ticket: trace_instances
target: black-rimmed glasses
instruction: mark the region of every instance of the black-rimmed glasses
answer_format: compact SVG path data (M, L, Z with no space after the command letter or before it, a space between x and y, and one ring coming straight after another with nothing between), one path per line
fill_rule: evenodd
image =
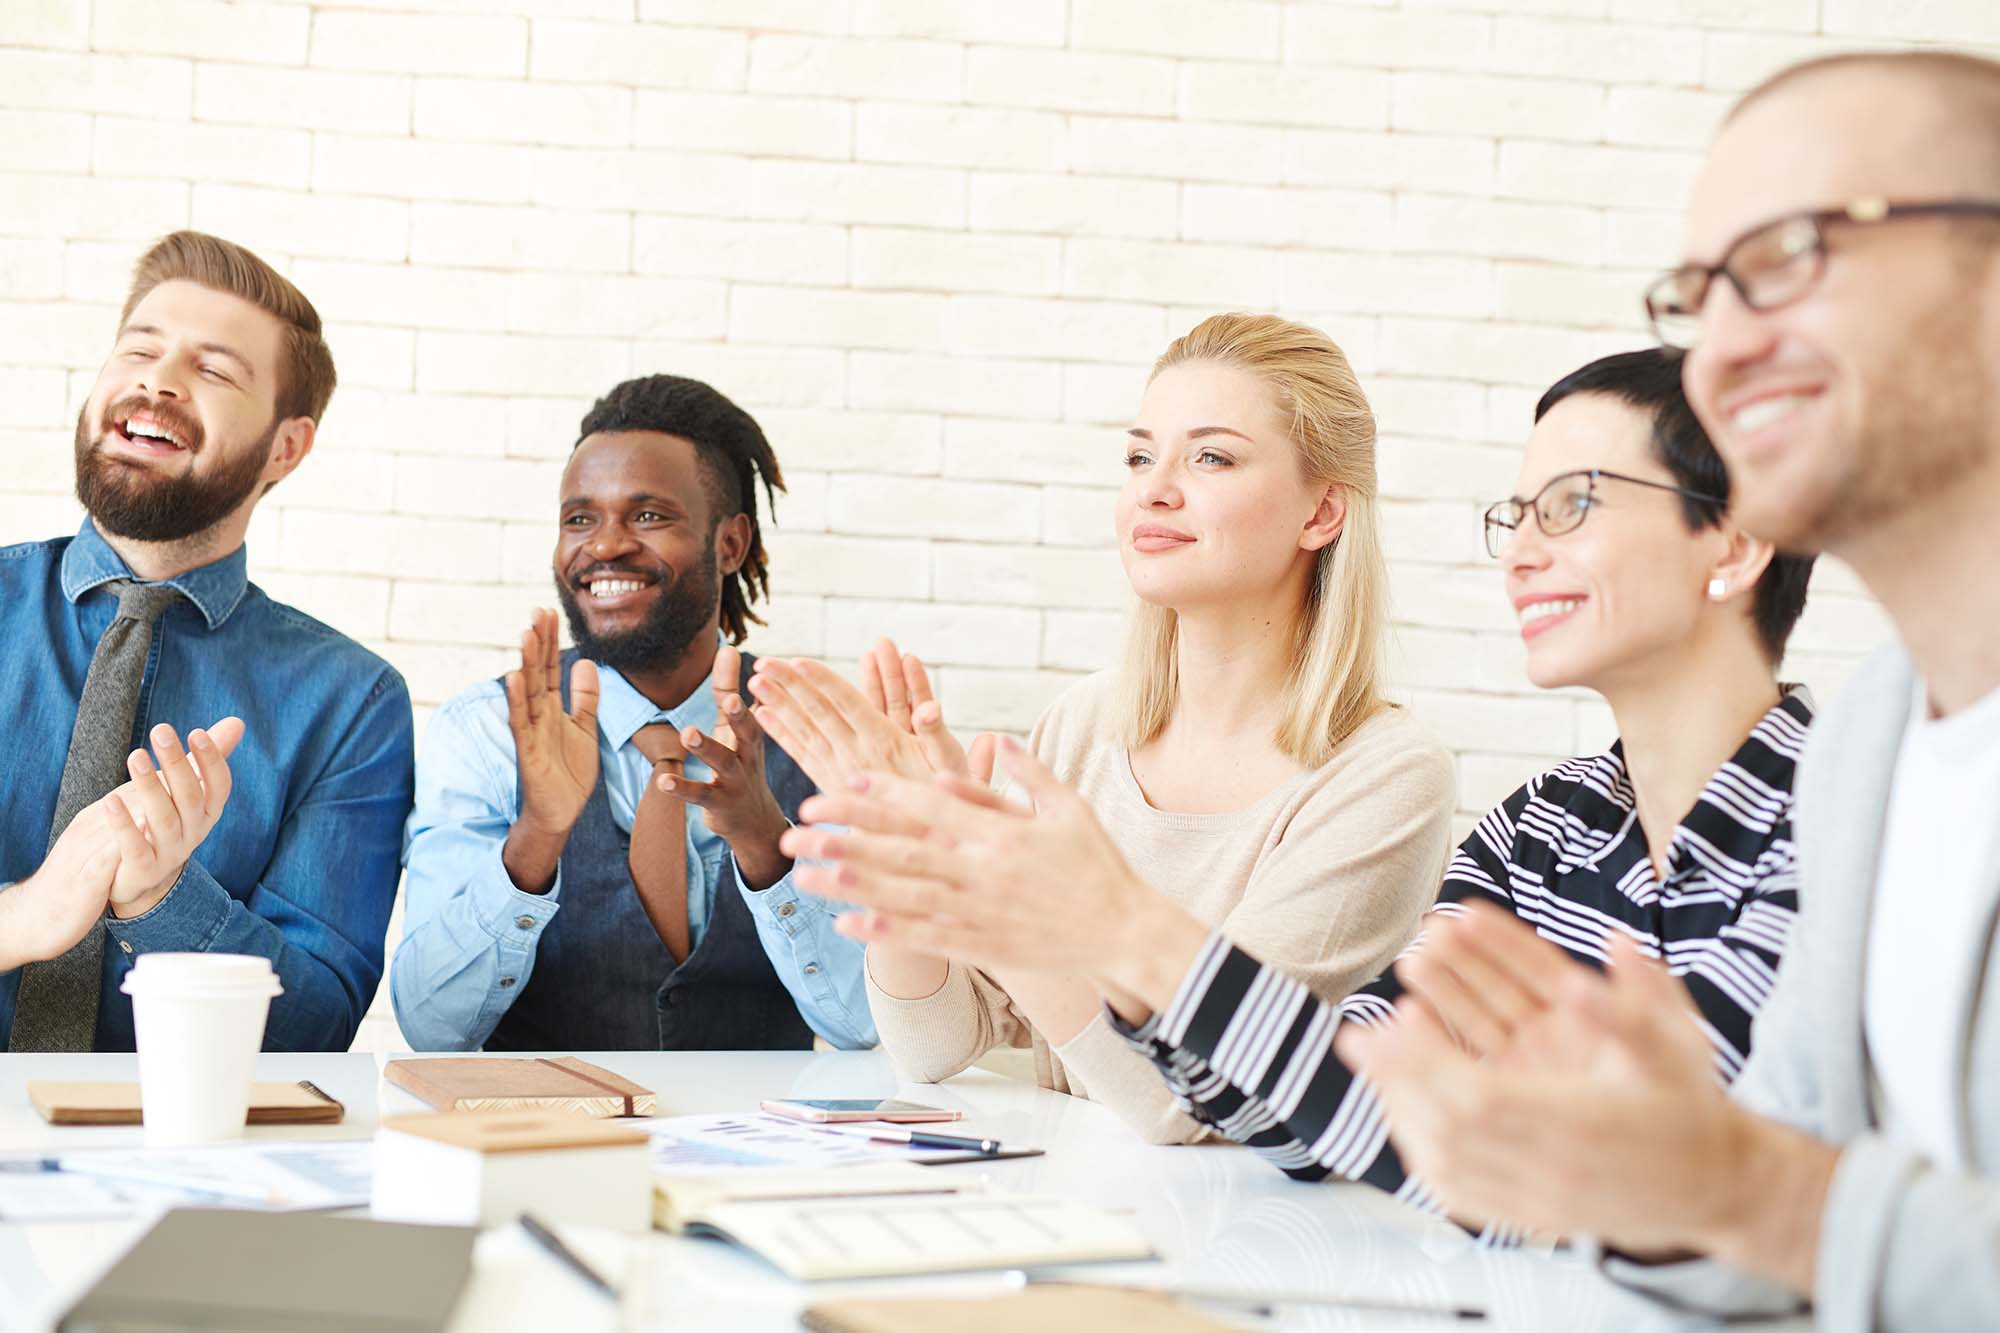
M1663 346L1690 350L1699 340L1703 309L1716 277L1725 278L1750 310L1769 311L1801 298L1818 280L1825 268L1827 227L1840 224L1871 225L1906 218L1950 216L2000 217L2000 201L1972 200L1896 203L1870 196L1841 207L1786 215L1756 227L1731 242L1716 265L1688 263L1661 276L1646 290L1645 305L1654 334Z
M1488 555L1497 558L1510 533L1532 512L1542 533L1552 538L1578 529L1596 503L1598 481L1610 480L1667 492L1718 505L1727 504L1723 499L1678 486L1601 469L1585 469L1557 475L1549 480L1531 499L1513 497L1494 503L1485 511L1483 519L1485 545Z

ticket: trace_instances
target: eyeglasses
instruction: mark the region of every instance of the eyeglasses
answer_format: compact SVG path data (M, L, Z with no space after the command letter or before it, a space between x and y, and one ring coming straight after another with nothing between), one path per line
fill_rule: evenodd
M1483 515L1485 547L1489 556L1498 558L1509 534L1517 529L1531 511L1543 535L1553 538L1577 530L1596 503L1598 481L1611 480L1671 493L1720 506L1727 504L1724 499L1686 488L1601 469L1592 469L1563 473L1551 479L1530 499L1511 497L1491 505Z
M1769 311L1801 298L1824 272L1827 251L1826 228L1837 224L1870 225L1906 218L1950 216L2000 217L2000 201L1952 200L1921 203L1891 203L1879 197L1866 197L1835 209L1802 212L1781 217L1752 229L1731 242L1716 265L1685 264L1661 276L1645 292L1645 304L1653 332L1663 346L1688 350L1699 342L1703 309L1716 277L1725 278L1750 310Z

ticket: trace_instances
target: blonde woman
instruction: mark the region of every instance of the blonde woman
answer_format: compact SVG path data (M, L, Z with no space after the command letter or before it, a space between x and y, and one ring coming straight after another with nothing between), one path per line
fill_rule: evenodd
M1337 999L1380 972L1409 939L1437 890L1448 849L1455 781L1447 752L1383 695L1381 669L1387 586L1376 508L1375 421L1343 352L1321 331L1268 316L1229 314L1207 318L1159 358L1122 451L1127 475L1114 509L1119 551L1137 601L1124 663L1070 688L1035 725L1029 747L1085 800L1135 872L1205 924L1223 930L1322 996ZM1151 1142L1189 1142L1203 1135L1147 1061L1107 1025L1103 1004L1122 999L1083 977L981 969L874 943L867 954L869 1000L882 1043L906 1074L928 1082L950 1077L998 1046L1030 1047L1040 1084L1102 1102ZM964 760L946 741L919 664L885 659L868 672L891 710L913 717L908 731L818 664L763 661L751 688L768 731L829 791L866 768L918 775Z

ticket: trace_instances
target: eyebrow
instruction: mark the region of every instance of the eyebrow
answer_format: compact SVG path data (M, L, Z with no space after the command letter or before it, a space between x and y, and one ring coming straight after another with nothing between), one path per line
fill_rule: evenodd
M246 379L254 381L256 377L255 368L246 356L229 345L213 341L197 343L197 350L227 356L241 367ZM135 334L148 336L163 337L163 331L157 326L138 324L127 324L119 333L119 339Z
M1234 436L1247 442L1254 443L1247 435L1228 427L1216 425L1198 427L1185 433L1188 439L1197 439L1220 435ZM1129 437L1150 441L1154 438L1150 431L1139 427L1131 427L1127 433Z
M649 493L638 493L625 497L624 502L627 506L652 505L680 510L684 507L673 497ZM562 500L561 508L583 505L588 506L594 502L587 496L571 496Z

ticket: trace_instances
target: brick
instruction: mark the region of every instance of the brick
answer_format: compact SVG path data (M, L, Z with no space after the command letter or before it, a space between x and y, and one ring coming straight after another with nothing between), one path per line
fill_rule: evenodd
M779 408L760 411L757 416L781 462L834 473L850 472L934 475L942 469L944 421L934 414Z
M1063 421L1122 429L1130 423L1147 381L1150 364L1107 365L1072 363L1064 366ZM1184 328L1192 321L1170 319L1170 328ZM1123 480L1116 476L1106 480Z
M1482 14L1419 14L1397 9L1361 9L1331 5L1291 6L1286 11L1285 56L1290 61L1339 66L1373 66L1391 69L1440 69L1485 72L1492 66L1494 21Z
M1098 427L1048 423L1024 423L1012 420L954 417L944 422L944 472L949 477L1040 485L1054 483L1103 486L1122 482L1123 440L1117 432Z
M1501 144L1499 193L1507 197L1604 206L1672 208L1684 202L1701 167L1700 154L1628 148L1561 146L1541 143L1513 142Z
M1504 15L1495 22L1492 70L1553 79L1571 79L1614 70L1620 83L1694 84L1700 82L1703 56L1702 34L1693 28L1674 28L1623 23L1612 24Z
M1182 189L1180 233L1183 239L1348 250L1377 250L1389 248L1395 235L1391 197L1385 193L1189 183Z
M1699 149L1705 148L1734 99L1725 95L1681 89L1638 87L1616 87L1609 90L1606 113L1606 139L1613 144L1636 146Z
M862 102L855 106L854 154L859 160L1000 169L1045 170L1065 164L1068 157L1066 117L1053 113L986 107L945 106L887 102Z
M477 583L489 580L499 562L499 525L484 521L457 521L389 515L339 513L309 509L291 509L284 512L277 558L286 568L311 572L382 575L387 577Z
M7 199L5 229L22 235L60 236L72 241L115 240L145 243L187 223L189 190L185 182L112 180L89 177L0 172L0 197ZM140 250L127 246L122 264L127 275Z
M1440 564L1465 564L1482 558L1481 515L1484 506L1476 503L1385 500L1379 505L1385 546L1390 560Z
M1108 487L1074 487L1049 485L1041 489L1041 541L1048 545L1075 546L1110 546L1115 538L1114 513L1116 490Z
M396 262L408 258L410 242L410 205L400 201L368 197L343 196L200 182L193 187L191 224L196 228L220 234L262 253L274 252L316 257Z
M923 540L866 538L846 535L773 531L769 538L774 583L793 594L850 595L858 591L872 597L925 599L931 596L931 544Z
M521 664L517 647L415 643L391 640L386 654L403 676L415 705L442 705L475 683L493 680ZM371 1019L363 1019L362 1032L351 1049L362 1050ZM379 1048L393 1050L408 1049L399 1039L397 1046ZM385 946L393 957L394 942L385 942ZM394 1031L393 1013L388 1030Z
M506 432L510 419L517 411L512 400L465 395L399 393L343 386L336 393L316 443L319 450L364 451L410 455L439 454L479 457L499 457L505 452Z
M312 189L324 193L385 196L393 198L516 203L527 203L532 196L533 160L512 148L495 145L452 144L408 138L348 135L318 132L312 136Z
M1534 776L1553 767L1567 756L1550 753L1529 755L1514 754L1502 755L1467 754L1461 757L1459 764L1459 801L1462 809L1482 813L1500 804Z
M738 285L729 292L728 340L743 343L777 343L934 351L945 343L947 304L943 296L876 293L834 289L808 290Z
M1072 169L1081 174L1154 177L1185 181L1211 180L1259 183L1279 181L1282 173L1282 133L1267 126L1209 125L1167 120L1078 116L1070 118L1070 157Z
M880 38L829 38L763 33L751 38L748 88L753 92L927 101L952 101L961 95L961 47L943 42Z
M1371 190L1412 189L1454 194L1488 194L1494 181L1495 149L1490 139L1403 133L1361 133L1288 128L1284 135L1283 179L1286 184L1351 187Z
M1504 584L1497 561L1481 565L1452 567L1432 564L1398 563L1390 565L1391 605L1396 622L1438 628L1471 628L1496 631L1515 629L1517 620L1504 595Z
M584 202L593 208L737 218L746 216L754 186L747 158L714 154L645 149L540 149L524 164L532 182L526 197L541 205L573 208ZM517 151L508 157L519 163Z
M1069 294L1117 299L1186 302L1224 308L1257 309L1272 305L1277 291L1277 255L1267 250L1204 245L1177 245L1125 240L1076 239L1066 245L1064 290Z
M849 26L856 34L919 38L934 38L984 43L1060 47L1066 43L1068 0L1013 0L1003 5L939 5L930 0L854 0Z
M1603 17L1609 0L1403 0L1402 7L1414 11L1434 12L1445 11L1457 12L1466 11L1509 13L1529 13L1590 18Z
M104 357L117 322L117 311L113 308L54 302L0 303L0 362L18 365L93 366Z
M508 279L502 275L466 270L439 269L398 264L364 264L302 259L293 266L291 275L305 291L316 293L315 301L324 316L332 320L413 327L488 330L502 326L507 316Z
M485 459L474 462L448 457L403 455L395 458L393 510L399 514L431 515L488 521L498 518L548 522L556 509L562 468L556 461L497 460Z
M1066 360L1144 360L1155 356L1165 343L1163 319L1156 306L969 296L949 300L948 326L940 342L952 352L975 355L1016 356L1053 356Z
M73 453L67 433L54 429L46 430L0 429L0 450L9 461L9 488L19 494L59 496L71 493L74 475ZM0 544L8 544L18 539L11 533L0 532Z
M505 585L426 582L404 578L396 580L386 616L387 633L399 640L484 646L501 649L517 647L521 631L530 621L531 612L551 599L546 585L529 588Z
M1412 251L1500 258L1533 258L1579 263L1596 263L1603 253L1603 215L1591 209L1470 199L1458 197L1405 194L1398 196L1395 221L1397 248Z
M150 56L178 56L268 64L303 64L306 58L309 11L304 4L239 4L224 0L174 0L168 15L155 0L92 0L90 45L96 51L129 51Z
M15 108L120 113L131 109L134 89L143 87L148 110L163 117L187 116L192 106L193 66L189 60L107 53L75 53L45 50L0 49L0 87L6 87L9 105ZM10 40L0 34L0 44Z
M1378 490L1383 496L1408 499L1462 500L1484 505L1513 492L1519 468L1519 441L1524 440L1532 418L1524 413L1511 425L1505 446L1415 439L1388 432L1377 441Z
M315 14L309 63L320 67L396 72L434 76L480 76L519 77L527 74L528 23L522 18L500 16L367 13L321 10Z
M959 735L961 743L969 746L977 733L991 730L1023 737L1062 692L1076 682L1074 673L987 670L974 667L951 667L939 672L935 686L948 723Z
M1383 320L1383 368L1424 374L1449 364L1482 381L1544 387L1560 376L1597 356L1629 348L1630 335L1615 332L1593 333L1515 324L1427 321L1390 317Z
M833 99L778 97L724 93L641 90L636 98L635 141L643 146L762 155L846 160L854 154L851 104Z
M1280 53L1281 6L1252 0L1071 0L1070 42L1073 47L1191 57L1216 57L1245 60L1275 59Z
M638 343L633 350L633 374L666 372L704 380L754 413L768 407L811 408L837 407L845 403L845 358L841 352L816 348L747 347L650 340Z
M1443 315L1480 316L1491 312L1491 264L1481 259L1369 255L1295 251L1282 257L1279 285L1286 306L1326 310Z
M1569 750L1573 736L1574 705L1569 699L1544 695L1527 697L1467 693L1460 690L1412 692L1411 711L1452 748L1487 753L1536 754Z
M1053 238L994 235L966 232L858 227L851 231L850 271L855 287L945 292L988 292L1037 295L1058 292L1062 282L1061 242Z
M1600 86L1531 79L1424 73L1400 73L1395 76L1391 124L1395 129L1434 133L1515 136L1594 142L1602 136L1604 93Z
M1485 417L1485 395L1480 385L1456 380L1386 376L1371 377L1364 386L1378 421L1397 434L1429 436L1460 440L1484 439Z
M417 383L422 391L488 393L595 394L628 377L633 360L630 343L603 339L525 337L513 335L424 331L417 339Z
M1040 660L1042 666L1077 671L1096 671L1111 668L1118 660L1122 649L1126 620L1126 613L1050 609L1044 613Z
M1793 652L1826 654L1863 646L1872 647L1890 641L1896 631L1879 604L1870 598L1824 593L1809 598L1807 607L1794 630L1789 646Z
M951 480L854 476L836 476L830 489L829 512L832 527L839 532L903 537L920 536L993 541L1033 541L1036 532L1037 494L1033 487Z
M193 97L194 117L201 121L366 133L402 134L411 130L412 81L406 76L355 74L341 72L201 63L195 67Z
M1714 91L1732 93L1744 91L1786 66L1852 45L1828 37L1737 32L1710 32L1705 39L1703 85Z
M535 585L552 586L553 549L559 538L557 497L560 490L551 492L550 503L541 520L536 522L509 522L496 525L497 543L499 548L498 579L500 583L526 588ZM482 581L492 581L491 570Z
M50 429L65 425L65 416L74 417L66 409L65 377L61 371L51 368L27 368L0 365L0 427ZM73 419L66 423L73 428Z
M1606 262L1617 266L1645 269L1657 273L1673 266L1681 253L1683 217L1679 211L1646 211L1614 209L1606 213Z
M1279 65L1203 61L1185 61L1180 68L1177 107L1182 118L1203 121L1270 124L1279 126L1318 125L1359 129L1386 129L1389 120L1390 82L1386 72L1351 68L1329 70L1291 64Z
M1460 689L1472 684L1478 641L1476 636L1465 631L1437 630L1397 626L1388 637L1385 657L1387 677L1401 690L1413 692L1428 689Z
M81 113L0 109L0 170L44 172L83 172L89 169L91 158L91 118Z
M1020 106L1044 111L1172 115L1176 104L1176 64L1168 59L1071 51L1041 51L1016 48L976 46L968 49L964 57L965 79L963 100L970 104Z
M747 76L749 37L743 32L676 27L669 28L622 22L600 22L536 19L530 32L529 73L532 79L712 91L742 90Z
M416 10L432 13L465 14L489 14L496 13L545 18L560 15L574 15L586 18L631 20L634 7L631 0L340 0L343 9L400 12Z
M857 407L991 415L1004 413L1030 419L1056 417L1060 401L1060 368L1052 363L911 353L855 352L849 358L849 401Z
M525 83L515 80L423 78L416 82L413 125L419 137L471 141L589 147L626 145L632 141L633 93L628 89L598 86Z
M970 182L969 224L977 231L1032 232L1064 236L1097 236L1169 238L1177 234L1179 188L1165 181L1117 180L1017 173L974 174Z
M1920 35L1924 41L2000 45L2000 15L1993 7L1970 0L1930 0L1900 8L1885 8L1855 0L1821 0L1818 28L1826 34L1842 37L1906 39Z
M523 332L601 337L692 338L720 337L725 330L726 288L721 282L685 278L519 273L510 276L506 328Z
M53 46L79 48L89 45L90 29L90 5L87 0L16 0L0 12L0 43L32 47Z
M846 31L848 0L639 0L638 11L640 20L677 25L691 24L738 27L760 30L838 33Z
M508 457L546 459L565 463L579 438L578 431L581 421L599 394L612 386L608 383L598 389L562 396L540 397L513 396L502 400L491 400L500 410L503 420L499 434L503 453ZM483 441L478 444L481 452L491 452L490 442Z
M853 658L870 649L880 637L892 637L904 651L916 653L930 666L1035 667L1039 636L1039 613L1017 608L958 607L925 602L833 599L826 604L826 653Z
M632 219L633 267L641 274L659 273L785 284L823 285L843 282L847 276L848 231L838 225L718 221L643 215Z
M1639 336L1647 336L1641 292L1654 274L1627 270L1610 270L1524 263L1501 263L1497 269L1495 315L1503 319L1596 328L1620 328Z
M779 494L773 508L771 521L775 526L788 530L824 531L828 529L830 477L825 473L800 471L796 466L787 473L787 489Z
M20 239L0 238L0 301L52 300L61 296L63 289L63 246L58 239Z
M501 269L626 272L631 266L633 220L629 215L618 212L430 202L419 202L409 206L409 255L413 262L448 267L465 266Z
M1641 23L1668 23L1702 27L1738 27L1747 29L1813 31L1820 27L1820 0L1610 0L1611 19ZM1828 8L1838 9L1840 0Z
M943 602L1116 610L1124 605L1130 594L1116 550L1087 549L1035 546L1007 546L948 541L933 547L932 558L936 598Z
M762 655L785 655L822 656L825 652L825 598L802 596L797 597L777 594L752 609L766 623L753 626L744 649Z
M748 216L768 219L952 227L963 224L966 206L966 180L961 172L922 167L829 164L759 160L749 164L749 191L743 205Z
M109 177L164 177L304 188L307 183L311 139L302 131L97 117L94 129L91 158L93 174Z

